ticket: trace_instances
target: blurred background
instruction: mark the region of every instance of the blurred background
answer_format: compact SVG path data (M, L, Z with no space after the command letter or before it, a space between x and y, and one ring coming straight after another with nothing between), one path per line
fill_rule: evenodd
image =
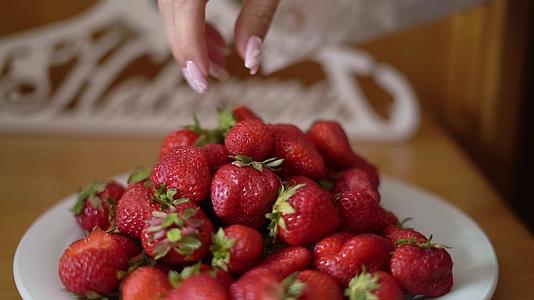
M434 7L431 18L421 17L419 22L380 30L353 40L349 38L347 44L398 70L413 89L421 111L439 123L459 144L511 208L534 230L534 185L531 181L534 164L533 114L534 80L534 33L533 29L534 6L531 0L488 0L484 1L469 1L468 7L458 6L452 11L450 7ZM107 123L105 119L92 119L89 130L85 130L83 117L69 120L69 108L75 106L86 85L81 84L66 102L62 117L31 117L35 111L47 111L47 106L54 106L47 98L35 99L24 95L41 95L38 89L30 83L19 82L13 87L13 66L22 65L20 77L36 80L44 76L51 80L46 93L54 94L59 83L75 77L71 70L79 62L68 44L52 44L53 51L65 51L57 57L58 63L46 62L47 56L31 55L17 62L16 54L24 55L24 49L38 53L49 48L30 41L39 41L38 30L62 21L78 17L97 5L97 1L39 0L10 1L0 0L0 120L0 134L6 136L28 136L74 138L103 134L109 137L119 136L128 131L131 121ZM289 61L271 73L250 79L237 56L232 52L228 66L233 78L229 83L217 84L212 94L187 105L184 115L191 115L189 108L202 111L215 106L210 98L230 99L243 93L252 97L262 90L252 89L254 81L263 80L275 87L281 82L299 82L298 86L283 86L287 91L298 94L310 87L320 90L325 77L324 69L316 60L305 57ZM141 56L128 62L116 75L114 80L133 79L122 86L120 91L138 91L134 88L147 82L137 80L140 76L149 82L156 81L162 66L169 66L172 60L164 48L158 48L149 56ZM365 97L377 115L387 118L394 98L369 75L361 74L356 78ZM184 123L137 119L136 123L145 138L159 139L168 129ZM89 33L91 41L96 43L102 38L116 38L107 27L99 31ZM186 103L196 96L189 94L181 83L181 89L167 89L167 93L181 92L186 94L177 103ZM180 78L177 68L171 67L166 71L177 74L167 85L178 86ZM409 141L409 135L392 141L380 140L380 143L403 143ZM110 49L100 59L99 64L112 56L114 49ZM155 11L137 17L141 24L145 18L153 18ZM129 34L127 28L118 36L117 45ZM238 86L239 79L251 81L250 87ZM14 37L23 41L20 47L12 46ZM89 71L84 76L93 76L92 80L96 83L100 79ZM129 11L129 1L118 1ZM102 98L111 97L109 91L103 91ZM136 131L132 130L128 137L135 140ZM50 122L49 130L43 130L45 122ZM13 97L13 88L16 93L23 98ZM152 33L148 30L143 33L149 37ZM86 25L79 24L82 32ZM328 91L322 91L328 99ZM434 158L446 160L446 156ZM451 5L459 1L450 1Z

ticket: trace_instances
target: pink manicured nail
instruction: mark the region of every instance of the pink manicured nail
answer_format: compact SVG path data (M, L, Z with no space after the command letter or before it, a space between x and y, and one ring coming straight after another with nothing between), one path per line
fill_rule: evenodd
M206 79L205 79L197 65L192 61L186 61L186 67L182 69L182 71L186 80L193 90L194 90L198 93L203 93L207 90L208 84Z
M256 74L259 68L261 56L261 52L262 40L257 36L251 36L248 41L246 46L245 55L245 67L250 69L250 74L252 75Z
M229 74L227 70L225 68L218 65L210 61L209 67L209 71L210 75L217 79L222 81L227 79L229 78Z

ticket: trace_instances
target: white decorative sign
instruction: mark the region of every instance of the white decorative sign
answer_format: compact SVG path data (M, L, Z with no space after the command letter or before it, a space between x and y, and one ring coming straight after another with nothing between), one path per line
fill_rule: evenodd
M404 139L412 135L418 126L419 112L415 94L404 76L395 68L376 61L367 53L344 46L344 42L355 42L438 16L467 3L480 1L394 0L339 0L334 2L323 0L302 0L282 1L265 45L263 72L273 72L305 59L317 61L325 71L326 80L307 87L296 81L282 81L277 79L259 80L253 77L240 81L233 79L220 83L213 83L204 95L195 94L183 81L179 68L171 57L154 0L119 0L102 0L82 15L0 39L0 132L53 132L79 134L161 135L191 121L192 113L196 112L201 119L213 119L214 108L238 102L247 104L271 122L293 122L305 129L315 118L339 119L353 138L388 140ZM389 119L384 119L376 114L361 91L354 76L370 76L394 98ZM233 0L214 0L209 2L208 17L229 40L240 6ZM141 61L155 71L150 75L133 71L133 66ZM417 10L412 9L416 5L421 7Z

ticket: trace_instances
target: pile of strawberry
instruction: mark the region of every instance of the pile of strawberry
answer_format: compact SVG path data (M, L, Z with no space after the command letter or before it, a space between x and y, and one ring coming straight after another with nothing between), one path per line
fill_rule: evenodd
M411 228L403 228L395 215L380 206L379 177L375 168L352 150L342 127L336 121L316 121L306 133L292 124L267 124L246 106L237 106L231 112L220 112L218 129L203 129L196 118L194 124L171 133L163 141L159 159L152 170L138 170L130 176L127 188L112 180L93 183L82 190L73 209L76 219L88 235L68 246L59 262L59 276L65 287L80 297L91 299L120 297L124 300L145 299L404 299L404 295L421 295L433 298L445 294L453 287L452 260L443 245L433 243L422 234Z

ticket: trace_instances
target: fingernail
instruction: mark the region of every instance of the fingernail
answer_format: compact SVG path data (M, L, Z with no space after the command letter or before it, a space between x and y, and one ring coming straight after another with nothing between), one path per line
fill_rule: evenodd
M245 55L245 67L250 69L250 74L252 75L256 74L259 68L261 56L261 52L262 40L257 36L251 36L248 41L246 46Z
M182 69L182 71L186 80L193 90L194 90L198 93L202 94L207 90L208 84L197 65L192 61L186 61L186 67Z
M210 62L209 67L209 72L211 76L217 79L222 81L227 79L229 78L229 74L225 68L216 64L212 62Z

